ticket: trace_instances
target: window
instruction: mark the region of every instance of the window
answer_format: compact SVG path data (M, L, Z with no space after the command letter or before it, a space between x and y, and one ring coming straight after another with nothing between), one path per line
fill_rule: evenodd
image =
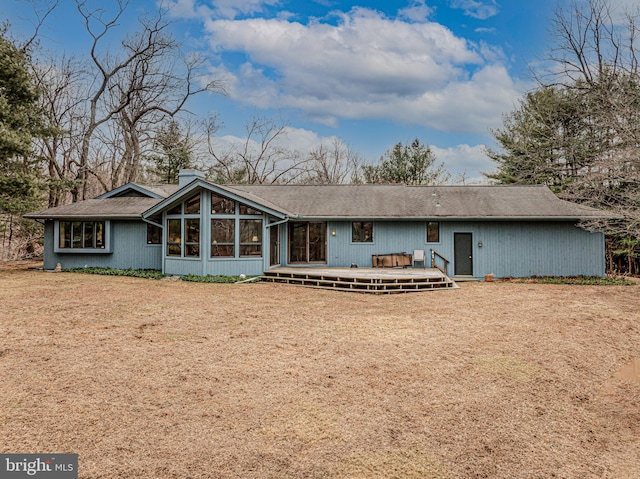
M211 213L215 215L231 215L235 214L235 202L229 199L218 195L212 192L211 201Z
M185 244L185 256L192 257L200 257L200 219L186 219L185 228L186 241Z
M258 219L240 219L240 257L253 256L262 256L262 220Z
M212 222L211 234L212 238L211 251L211 257L234 257L235 253L234 249L235 243L235 219L214 219Z
M181 246L182 240L181 223L181 219L167 219L167 256L181 256Z
M147 223L147 245L160 245L162 237L162 230L159 226Z
M188 200L184 202L184 211L185 215L190 214L195 214L200 215L200 194L197 194Z
M200 209L201 195L198 193L167 211L167 215L172 216L178 216L175 218L171 217L167 218L167 247L166 252L167 256L171 256L195 258L200 257Z
M427 242L431 243L435 243L439 242L439 222L428 222L427 225Z
M211 224L211 258L262 257L262 243L263 231L262 212L251 207L220 195L211 193L211 213L213 217ZM247 216L257 216L261 218L247 218Z
M241 216L242 215L260 215L263 214L259 211L246 205L242 204L240 204L239 208Z
M352 222L352 242L373 242L373 222Z
M59 236L58 249L105 249L105 221L59 221Z

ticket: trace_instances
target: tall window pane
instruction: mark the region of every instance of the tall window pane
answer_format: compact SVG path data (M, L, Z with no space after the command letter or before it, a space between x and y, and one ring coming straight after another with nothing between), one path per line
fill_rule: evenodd
M326 262L326 223L309 223L309 232L308 236L309 248L309 253L308 262Z
M200 219L186 219L185 232L186 237L185 250L185 256L192 257L200 257Z
M59 224L60 231L59 232L59 248L71 248L71 222L61 221Z
M72 248L82 248L83 233L82 222L72 222Z
M211 255L213 257L234 257L235 255L234 247L235 243L235 219L214 219L212 221L211 236L212 234Z
M256 220L240 219L240 256L262 256L262 220Z
M95 247L98 248L103 248L105 247L104 240L104 233L105 223L103 222L96 222L95 233Z
M84 229L83 248L94 248L94 222L84 222Z
M181 224L181 219L168 219L167 222L167 254L170 256L181 256L181 245L182 241Z

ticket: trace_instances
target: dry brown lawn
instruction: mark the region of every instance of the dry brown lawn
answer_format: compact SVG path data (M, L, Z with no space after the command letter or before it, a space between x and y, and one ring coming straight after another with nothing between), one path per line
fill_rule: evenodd
M0 272L0 447L3 453L78 453L81 478L640 478L640 287L606 287L489 283L463 284L458 290L379 296L328 291L273 284L215 285L63 273L48 273L4 266Z

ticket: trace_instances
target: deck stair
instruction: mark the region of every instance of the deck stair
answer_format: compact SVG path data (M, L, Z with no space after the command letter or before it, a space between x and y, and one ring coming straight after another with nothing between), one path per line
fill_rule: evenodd
M287 267L277 267L263 273L262 280L281 283L340 291L381 294L402 293L441 289L450 289L458 287L454 281L437 269L433 268L424 269L420 268L385 269L373 268L343 268Z

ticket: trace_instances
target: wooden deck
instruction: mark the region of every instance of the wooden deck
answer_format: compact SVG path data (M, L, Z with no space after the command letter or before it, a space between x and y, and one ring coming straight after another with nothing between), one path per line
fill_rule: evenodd
M341 268L319 267L278 267L263 272L262 280L302 286L352 292L383 294L417 292L429 290L458 288L456 283L437 269L425 268L392 268L388 269L376 268Z

